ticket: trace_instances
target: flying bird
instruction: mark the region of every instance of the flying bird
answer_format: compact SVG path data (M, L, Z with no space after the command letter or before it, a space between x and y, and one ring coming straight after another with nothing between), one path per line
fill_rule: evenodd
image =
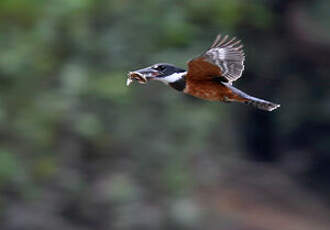
M135 80L142 84L144 84L151 80L157 80L162 82L177 90L189 95L199 98L212 101L233 102L238 102L248 104L262 110L271 111L281 106L280 105L261 99L249 95L234 87L232 83L241 77L244 67L245 56L241 42L234 37L230 40L228 35L223 37L219 34L211 46L199 56L193 59L188 62L188 70L183 69L167 63L160 63L141 69L128 72L127 87Z

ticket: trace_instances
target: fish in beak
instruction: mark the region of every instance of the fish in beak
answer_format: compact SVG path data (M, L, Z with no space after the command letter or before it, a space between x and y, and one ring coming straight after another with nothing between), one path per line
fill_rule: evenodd
M145 68L133 71L128 73L128 77L126 83L127 87L128 86L135 80L139 83L141 84L145 84L150 80L160 75L161 73L151 67L146 67L148 68Z

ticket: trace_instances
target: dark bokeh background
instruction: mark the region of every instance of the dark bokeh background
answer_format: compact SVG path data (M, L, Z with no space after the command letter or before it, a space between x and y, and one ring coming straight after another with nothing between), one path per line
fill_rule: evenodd
M170 0L141 0L137 1L119 0L0 0L0 230L28 230L45 229L53 230L201 229L254 230L317 230L330 228L330 80L330 0L301 1L269 0L192 0L188 1ZM157 82L126 88L126 72L158 62L170 62L184 68L186 61L204 51L219 32L236 36L243 41L247 57L246 70L236 86L250 94L279 103L283 106L270 114L244 105L208 102L185 96Z

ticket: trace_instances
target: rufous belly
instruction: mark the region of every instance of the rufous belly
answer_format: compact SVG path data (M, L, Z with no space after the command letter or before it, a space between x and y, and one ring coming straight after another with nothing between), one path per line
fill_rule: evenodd
M186 82L186 87L184 91L184 93L203 99L213 101L241 101L242 99L241 97L233 93L231 89L222 84L221 83L208 80L203 81L199 80L190 80Z

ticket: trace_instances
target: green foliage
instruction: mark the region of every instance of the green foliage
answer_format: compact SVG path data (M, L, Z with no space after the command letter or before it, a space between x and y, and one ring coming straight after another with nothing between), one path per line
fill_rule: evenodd
M4 183L14 179L15 175L19 174L20 167L17 157L13 154L4 150L1 150L0 153L0 184L4 184Z

